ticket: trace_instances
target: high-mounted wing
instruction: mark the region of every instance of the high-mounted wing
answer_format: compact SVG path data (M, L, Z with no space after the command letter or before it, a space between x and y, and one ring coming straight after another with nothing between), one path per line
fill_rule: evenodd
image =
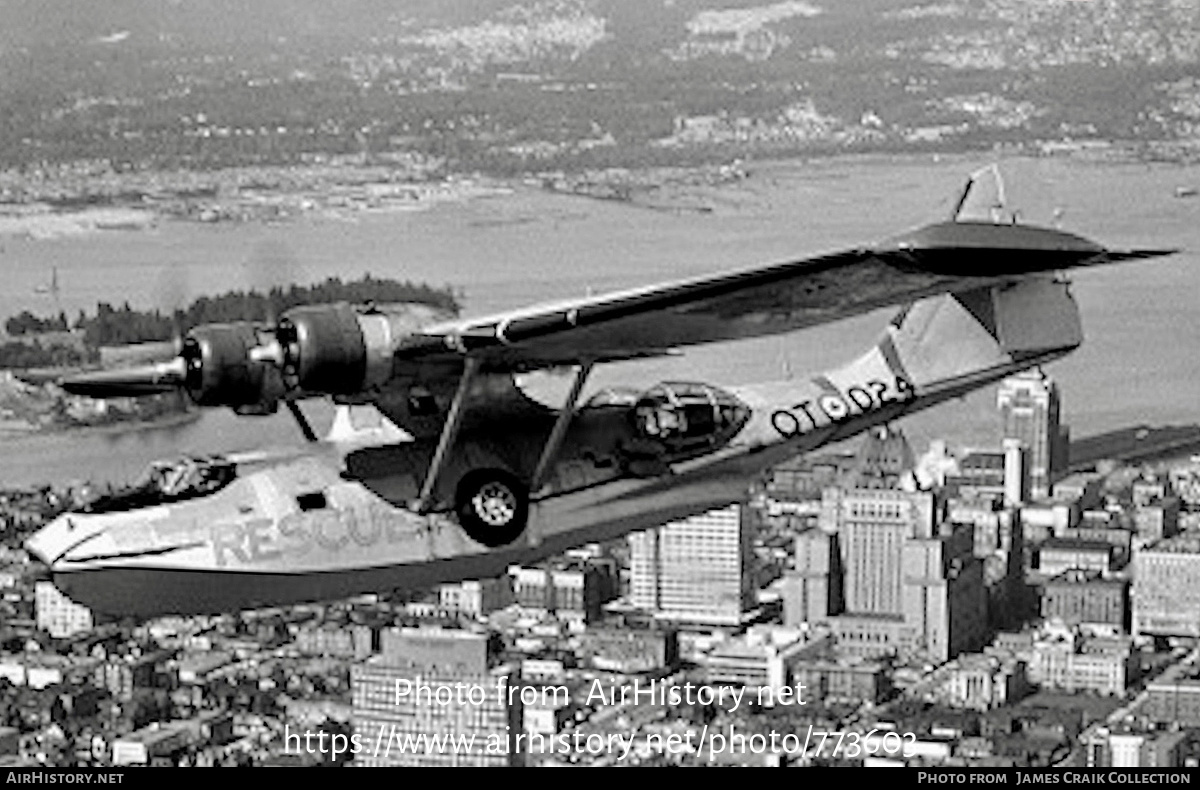
M427 360L469 354L480 358L484 369L522 371L591 361L598 362L650 356L683 346L769 335L796 330L940 293L963 290L1019 279L1028 274L1169 254L1172 250L1110 251L1079 236L1043 228L975 222L950 222L926 226L875 246L777 264L509 312L493 316L434 324L403 340L397 350L398 360Z
M272 413L284 401L297 417L309 439L315 436L295 404L300 398L329 395L351 402L375 399L394 382L412 402L402 410L410 418L428 414L434 431L444 422L440 409L423 407L421 387L440 389L443 400L468 369L476 373L509 373L661 355L679 347L788 332L941 293L968 290L1018 280L1030 274L1167 254L1169 250L1110 251L1079 236L1037 227L951 221L927 226L871 247L508 312L496 316L458 320L425 305L356 308L346 304L297 307L284 314L275 326L246 322L196 327L183 339L179 355L172 361L127 370L87 373L61 382L69 392L96 397L135 396L181 388L199 405L230 407L243 414Z

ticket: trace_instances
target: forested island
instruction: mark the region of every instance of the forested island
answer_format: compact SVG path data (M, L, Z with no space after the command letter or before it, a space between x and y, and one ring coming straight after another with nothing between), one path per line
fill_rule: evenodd
M220 295L199 297L184 308L172 311L134 309L127 302L118 308L107 302L100 302L92 315L81 311L72 323L61 311L57 316L41 317L26 311L5 320L4 328L11 340L0 344L0 369L17 369L78 366L97 363L100 347L170 340L198 325L242 321L265 321L295 306L340 302L363 303L414 303L427 304L457 315L460 306L451 288L366 276L349 282L334 277L310 286L275 287L265 293L256 290L228 292Z

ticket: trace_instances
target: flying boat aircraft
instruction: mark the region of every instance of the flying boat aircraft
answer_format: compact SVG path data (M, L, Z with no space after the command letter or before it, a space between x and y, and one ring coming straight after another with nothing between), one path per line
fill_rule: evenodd
M880 243L791 261L463 320L424 305L298 306L272 322L198 326L188 333L175 360L134 369L83 374L61 382L71 392L101 398L184 390L199 406L221 406L249 416L289 408L311 444L284 456L186 458L156 467L135 489L58 517L26 542L68 596L100 613L122 616L229 612L500 575L509 567L743 500L748 481L787 458L835 442L1070 353L1083 339L1078 310L1062 271L1169 254L1170 250L1112 250L1069 232L1008 222L963 221L959 215L970 181L949 221L927 225ZM688 346L794 332L892 305L902 306L875 345L846 365L823 375L723 386L697 381L648 382L639 389L611 388L580 398L595 365L678 353ZM319 442L299 403L320 396L344 406L370 404L408 436L367 443ZM515 382L520 374L549 369L573 369L570 392L557 410L530 399Z

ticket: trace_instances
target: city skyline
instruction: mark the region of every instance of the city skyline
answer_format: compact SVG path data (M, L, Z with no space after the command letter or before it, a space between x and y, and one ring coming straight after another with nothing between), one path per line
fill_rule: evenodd
M71 709L88 712L106 694L126 705L166 690L174 718L99 742L99 758L118 766L169 761L200 765L228 759L247 718L212 704L213 689L246 671L239 657L277 643L267 665L341 666L343 704L284 716L283 729L262 731L277 760L315 760L364 765L498 765L555 763L572 753L567 722L579 722L579 739L608 737L628 761L635 752L624 731L604 728L611 714L650 734L663 709L649 704L595 706L596 688L622 688L624 673L664 673L677 688L743 689L782 710L863 711L862 701L902 718L907 701L925 699L954 711L1014 711L1046 689L1068 694L1091 691L1116 700L1149 681L1148 709L1160 718L1169 693L1191 681L1148 680L1136 642L1196 637L1195 625L1178 602L1191 577L1169 569L1200 556L1181 497L1200 501L1200 467L1128 477L1120 511L1102 493L1098 472L1058 477L1047 496L1033 496L1025 446L1002 434L1012 402L997 398L996 445L916 459L902 431L889 427L867 434L850 454L793 461L768 477L761 496L736 506L579 550L538 566L510 568L505 577L443 585L425 595L390 603L374 596L343 604L304 607L300 620L286 610L186 637L175 646L128 653L122 636L44 583L38 584L31 623L65 644L94 645L67 657L34 657L10 664L0 655L0 674L18 689L54 689L78 675L89 691L71 696ZM1190 740L1079 725L1078 765L1182 765ZM562 688L562 698L521 703L525 688ZM277 668L254 684L260 691L297 682ZM942 468L941 483L922 488L920 464ZM778 753L781 760L823 764L832 755ZM938 764L1005 764L996 753L982 762L960 762L948 748ZM413 753L418 735L442 746L427 754ZM380 731L399 751L374 753ZM488 694L474 703L459 692L474 685ZM160 633L187 633L183 618ZM318 669L301 683L314 685L329 669ZM735 710L716 714L747 725ZM450 749L451 736L472 748ZM1131 574L1143 563L1157 570ZM1027 388L1030 378L1005 383ZM395 625L401 612L413 625ZM503 741L515 731L527 739Z

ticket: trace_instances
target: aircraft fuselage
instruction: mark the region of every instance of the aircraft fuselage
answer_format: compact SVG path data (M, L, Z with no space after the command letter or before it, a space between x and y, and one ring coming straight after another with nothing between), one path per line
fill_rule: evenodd
M30 549L51 567L56 584L71 598L105 614L144 617L170 613L217 613L502 575L511 564L532 562L578 545L609 539L744 500L748 482L782 461L960 395L1015 372L1068 353L1082 341L1076 307L1064 284L1042 277L1013 286L920 300L898 317L875 347L847 366L822 376L721 388L697 383L667 382L630 397L614 392L594 398L575 413L545 479L529 494L528 523L516 540L492 547L470 536L451 509L456 484L472 470L495 468L529 481L554 424L555 412L513 398L484 400L458 437L428 514L411 508L434 450L431 440L355 450L342 457L330 448L242 473L214 493L136 510L64 514L27 542Z

